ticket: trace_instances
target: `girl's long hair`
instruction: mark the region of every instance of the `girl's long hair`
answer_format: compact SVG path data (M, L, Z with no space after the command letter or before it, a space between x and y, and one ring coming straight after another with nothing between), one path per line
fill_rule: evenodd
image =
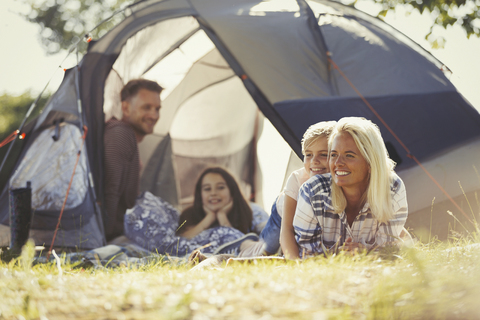
M227 216L232 226L236 229L244 233L248 233L251 227L253 218L252 209L244 197L235 179L226 169L219 167L210 167L203 171L196 183L194 194L194 201L193 205L184 210L180 216L179 221L180 227L176 234L180 233L181 229L185 230L185 228L197 225L206 215L206 214L203 208L201 189L203 179L207 174L212 173L220 174L225 181L230 192L233 203L232 209L230 211Z
M393 170L395 166L395 162L389 158L386 148L379 129L373 122L364 118L356 117L346 117L339 120L329 139L329 152L331 149L332 143L336 135L343 132L349 133L355 142L362 155L370 167L369 183L363 198L367 200L374 216L379 222L386 222L393 218L393 209L390 188ZM332 204L336 213L342 213L348 204L341 188L332 180L331 188L332 190Z

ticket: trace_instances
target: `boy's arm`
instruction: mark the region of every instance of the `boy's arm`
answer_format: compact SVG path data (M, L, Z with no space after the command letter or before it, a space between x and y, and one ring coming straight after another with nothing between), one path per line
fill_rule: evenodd
M299 251L298 246L295 239L295 234L293 226L293 221L297 204L297 201L285 194L284 201L284 210L282 222L281 227L280 238L280 242L282 249L284 255L286 259L299 259Z
M299 254L301 257L314 255L323 252L322 245L322 229L316 218L311 201L314 194L307 182L301 187L294 218L293 223L296 241L299 247Z

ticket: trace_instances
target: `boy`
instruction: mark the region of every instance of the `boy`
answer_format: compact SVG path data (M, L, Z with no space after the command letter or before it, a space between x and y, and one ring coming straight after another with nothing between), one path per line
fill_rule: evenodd
M236 253L240 250L239 257L249 257L276 254L281 244L284 256L288 259L299 259L299 253L298 248L295 238L293 226L293 220L297 203L298 192L303 183L315 175L328 173L328 138L336 123L335 121L323 121L315 124L309 127L304 134L302 141L302 152L304 156L304 167L293 172L288 179L284 189L277 198L272 207L271 214L268 221L260 235L260 241L252 241L245 237L226 244L218 248L214 254Z

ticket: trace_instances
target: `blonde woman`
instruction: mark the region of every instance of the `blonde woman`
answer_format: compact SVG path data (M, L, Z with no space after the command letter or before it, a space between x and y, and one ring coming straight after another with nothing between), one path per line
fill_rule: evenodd
M328 140L329 156L328 162L331 175L318 175L303 184L299 196L293 223L297 243L299 247L300 256L310 256L320 254L330 249L351 251L376 248L397 242L403 229L408 215L406 193L404 183L393 171L395 164L389 157L378 127L370 121L360 117L347 117L339 120Z

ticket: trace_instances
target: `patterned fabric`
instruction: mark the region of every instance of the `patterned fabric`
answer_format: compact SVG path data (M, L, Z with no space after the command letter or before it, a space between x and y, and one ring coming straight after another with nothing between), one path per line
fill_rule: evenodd
M301 188L293 224L301 255L309 256L323 253L327 249L342 245L349 236L356 242L363 244L368 249L383 246L390 243L396 243L405 224L408 215L406 193L404 182L393 172L391 187L392 202L394 210L394 218L383 224L374 218L368 203L364 206L350 228L345 212L336 215L333 210L331 196L331 174L318 175L308 180Z
M135 206L127 211L125 218L125 235L136 244L148 250L162 254L167 254L175 256L182 256L190 254L193 250L203 248L202 253L212 253L221 245L235 240L245 235L243 233L233 228L219 226L205 230L191 239L176 236L175 233L178 227L179 212L172 206L162 199L148 192L144 192L138 198ZM254 219L254 223L261 223L268 219L266 212L256 205L253 205ZM255 231L255 224L251 227Z
M252 222L252 226L249 232L253 232L259 235L262 231L269 218L269 216L265 210L260 206L256 203L250 202L250 206L252 210L252 214L253 218Z
M107 241L108 241L124 233L124 216L127 209L133 207L139 192L139 176L140 168L139 153L137 143L133 129L127 124L112 117L105 125L104 140L104 154L105 184L104 188L106 216L105 226Z

